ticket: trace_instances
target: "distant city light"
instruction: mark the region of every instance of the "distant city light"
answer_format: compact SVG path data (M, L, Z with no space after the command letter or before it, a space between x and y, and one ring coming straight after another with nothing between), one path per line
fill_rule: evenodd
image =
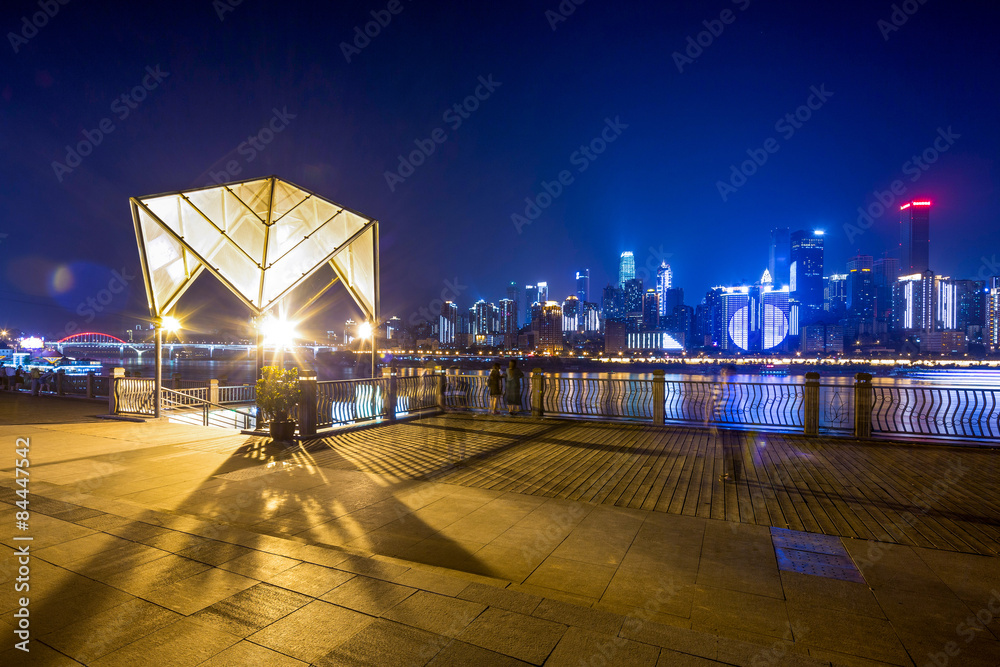
M24 349L35 350L44 348L44 343L43 339L36 337L23 338L20 344L21 348Z
M825 235L825 231L823 230L814 230L814 234L818 236L822 236Z
M373 329L371 324L367 321L360 324L357 330L359 338L367 339L372 335Z

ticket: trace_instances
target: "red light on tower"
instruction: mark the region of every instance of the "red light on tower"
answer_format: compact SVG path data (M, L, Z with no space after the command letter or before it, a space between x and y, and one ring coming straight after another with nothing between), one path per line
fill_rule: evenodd
M928 201L914 201L912 206L930 206L932 202Z
M922 207L931 205L931 202L927 200L921 201L914 201L908 202L900 207L900 211L905 210L913 206L915 207L920 206Z
M911 203L907 203L900 207L900 210L904 210L908 209L911 205Z

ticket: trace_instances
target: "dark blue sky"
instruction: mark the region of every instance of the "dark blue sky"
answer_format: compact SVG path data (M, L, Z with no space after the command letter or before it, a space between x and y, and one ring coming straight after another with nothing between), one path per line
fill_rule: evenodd
M766 264L769 227L827 229L827 266L839 270L855 250L877 255L898 243L898 203L865 230L843 229L898 178L910 196L933 199L931 268L958 277L974 277L1000 250L997 185L998 117L996 6L986 2L911 1L916 12L890 32L891 2L802 3L749 0L687 3L585 2L552 29L546 10L558 11L559 1L468 6L401 0L402 10L347 62L342 48L387 2L281 3L245 0L218 18L226 0L174 3L67 3L35 33L22 20L40 11L37 1L4 2L0 92L0 267L0 324L59 333L69 323L111 331L125 318L147 316L138 260L127 197L204 185L234 162L241 178L277 174L381 221L383 315L409 315L458 283L462 307L479 298L500 299L506 282L549 281L553 298L571 293L573 271L590 267L594 292L615 276L619 252L633 249L639 266L664 254L692 304L712 285L758 278ZM440 127L446 137L413 173L390 188L385 174ZM511 219L563 172L568 185L520 234ZM724 199L718 186L748 157L748 150L768 160ZM480 77L499 83L459 125L446 110L476 93ZM101 141L71 172L53 167L86 133ZM85 303L115 280L112 270L123 272L126 286L92 314ZM720 33L679 71L677 59L707 26ZM947 149L924 171L910 163L950 129ZM285 127L259 150L244 142L271 122L277 109ZM574 153L602 135L609 121L619 122L602 154ZM242 312L233 297L204 285L216 298L212 311ZM329 297L331 325L350 314L343 294ZM151 89L132 108L114 100L144 83ZM815 107L796 128L781 119L809 102ZM197 307L205 299L191 294L180 305ZM810 98L812 88L833 93L826 99Z

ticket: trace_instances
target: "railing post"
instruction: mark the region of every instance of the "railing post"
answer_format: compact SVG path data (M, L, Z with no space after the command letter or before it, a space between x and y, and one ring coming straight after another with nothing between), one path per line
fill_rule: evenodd
M535 417L540 417L544 416L544 375L541 368L534 368L531 373L531 414Z
M215 404L220 404L219 383L218 379L209 379L208 396L208 402Z
M873 397L872 375L867 373L857 373L855 377L854 393L855 409L855 421L854 436L859 439L870 439L872 432L872 419Z
M447 406L446 403L446 396L447 378L443 372L439 374L435 372L437 379L436 390L438 407L442 412L446 411Z
M124 378L125 369L121 367L117 367L112 369L111 375L109 377L109 390L108 394L109 408L109 414L113 415L118 413L118 406L116 396L116 390L118 381Z
M808 436L817 436L819 429L820 399L820 374L817 372L807 372L806 377L804 395L804 434Z
M652 413L653 423L657 425L663 425L665 422L665 371L661 369L655 369L653 372L653 408Z
M56 377L57 395L61 396L65 395L65 371L61 369L57 372Z
M176 391L181 389L181 373L172 373L172 384L171 388Z
M318 387L316 371L309 369L304 369L299 376L300 393L299 400L299 432L301 436L314 436L317 431L317 401Z
M388 378L388 390L384 396L384 408L388 421L395 421L397 408L397 371L395 367L384 367L382 370L384 378Z
M93 371L87 373L86 380L86 398L91 399L95 398L95 375Z

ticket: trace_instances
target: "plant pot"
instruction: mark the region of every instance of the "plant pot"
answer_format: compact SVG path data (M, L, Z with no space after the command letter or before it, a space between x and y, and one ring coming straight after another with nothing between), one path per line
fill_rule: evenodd
M269 423L270 435L272 439L277 442L287 442L292 441L297 423L293 420L284 419L286 420L273 420Z

